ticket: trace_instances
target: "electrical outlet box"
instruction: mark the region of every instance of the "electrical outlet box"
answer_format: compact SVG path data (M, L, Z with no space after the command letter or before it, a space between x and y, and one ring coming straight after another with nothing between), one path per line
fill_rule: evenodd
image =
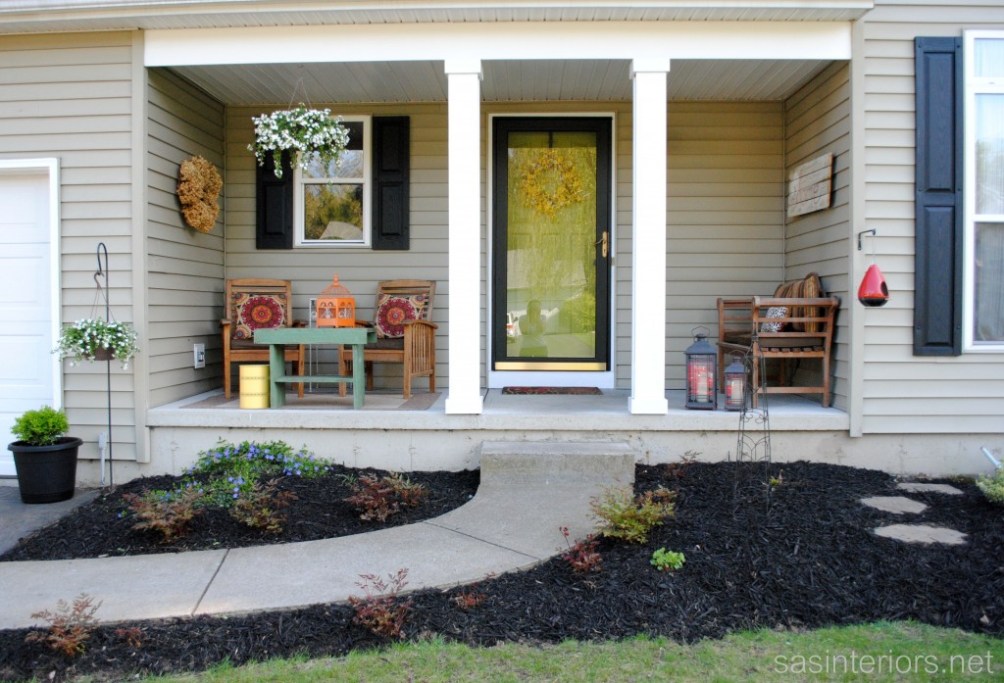
M205 344L201 343L197 343L193 345L194 363L194 369L200 369L205 368L206 364L205 357Z

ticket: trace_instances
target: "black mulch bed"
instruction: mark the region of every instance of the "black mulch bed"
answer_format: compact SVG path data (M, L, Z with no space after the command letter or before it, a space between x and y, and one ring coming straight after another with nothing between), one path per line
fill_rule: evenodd
M638 467L638 491L663 485L678 491L677 514L640 547L602 541L603 571L585 576L574 574L560 557L529 571L492 578L470 587L417 593L406 628L409 639L434 635L475 645L493 645L501 641L549 643L569 639L592 640L651 634L688 642L751 628L805 628L886 620L909 619L999 636L1004 635L1004 532L1001 510L988 504L973 484L953 482L965 495L907 494L931 506L908 521L951 527L968 535L966 546L910 545L873 535L869 529L905 520L859 504L861 496L899 495L894 477L875 471L800 462L772 466L770 475L781 479L768 498L765 469L728 463ZM21 680L55 671L56 680L87 673L117 681L128 674L202 670L225 659L235 664L298 653L310 656L337 655L386 642L351 623L352 609L343 605L325 605L300 610L226 618L178 619L130 624L142 629L144 645L130 648L111 626L98 629L83 656L71 661L24 641L27 630L0 631L0 678ZM660 574L648 564L653 550L662 547L685 552L686 564L676 573ZM484 600L472 609L461 609L453 599L460 593L476 594Z
M223 509L208 509L195 519L186 535L168 544L162 543L158 534L130 530L136 520L125 513L129 507L122 499L123 494L173 489L179 479L169 476L147 477L117 487L113 493L98 496L93 502L79 507L67 517L26 539L0 557L0 561L51 560L245 547L265 544L307 541L350 535L419 521L440 515L468 502L476 492L479 479L478 471L408 473L408 480L426 487L429 495L420 507L403 510L385 522L363 521L344 499L351 494L348 478L368 474L382 476L388 472L376 470L353 470L334 464L326 475L312 479L287 477L280 480L276 489L292 491L298 496L287 509L288 519L281 534L275 535L240 524Z

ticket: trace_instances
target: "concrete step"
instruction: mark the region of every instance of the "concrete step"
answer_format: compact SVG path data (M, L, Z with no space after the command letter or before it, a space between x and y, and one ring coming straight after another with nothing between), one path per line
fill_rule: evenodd
M632 486L634 481L636 453L626 442L482 442L480 449L481 487L520 487L529 485L555 487L571 487L595 489L612 486Z

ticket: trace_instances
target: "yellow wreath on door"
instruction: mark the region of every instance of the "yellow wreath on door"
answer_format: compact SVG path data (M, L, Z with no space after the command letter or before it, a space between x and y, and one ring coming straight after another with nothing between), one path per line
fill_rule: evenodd
M526 165L519 187L524 204L552 219L560 210L583 200L585 196L582 180L575 167L575 162L564 150L551 148L539 150L535 158Z

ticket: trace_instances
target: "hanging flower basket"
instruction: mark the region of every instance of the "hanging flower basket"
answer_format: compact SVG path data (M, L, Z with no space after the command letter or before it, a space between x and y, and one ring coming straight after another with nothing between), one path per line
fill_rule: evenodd
M273 156L275 176L282 178L281 153L289 150L296 159L295 163L302 169L306 169L315 153L326 167L330 162L337 162L348 143L349 137L348 130L342 126L340 117L332 118L330 109L309 109L301 103L298 107L288 110L282 110L252 118L255 125L255 141L247 147L255 156L259 165L264 166L269 155Z
M108 361L114 359L114 350L108 347L101 347L95 349L94 354L94 361Z
M71 365L81 361L108 360L113 358L121 361L123 369L128 368L128 363L139 349L136 344L137 334L131 324L87 318L79 320L70 327L63 330L54 353L59 353L60 358L71 358Z

